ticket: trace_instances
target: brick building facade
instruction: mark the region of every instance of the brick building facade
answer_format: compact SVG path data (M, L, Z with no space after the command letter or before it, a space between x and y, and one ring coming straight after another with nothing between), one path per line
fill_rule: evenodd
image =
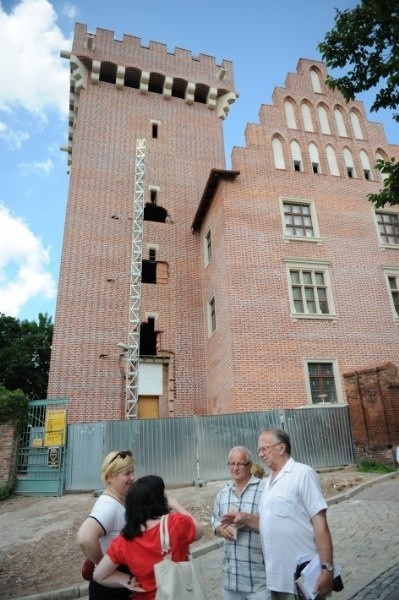
M374 168L377 158L399 157L399 146L388 145L382 126L368 121L361 102L346 103L340 94L325 88L326 69L321 62L300 59L296 73L288 74L284 87L275 88L272 105L261 106L258 123L246 126L245 147L232 150L232 170L225 169L222 122L235 98L232 65L228 60L217 66L213 58L202 54L197 59L183 49L169 54L163 44L154 43L142 48L139 38L128 36L116 42L112 32L100 29L89 35L85 26L77 23L72 52L62 54L71 60L71 110L68 152L70 183L48 393L48 397L69 397L69 422L124 419L124 355L121 348L126 342L129 325L129 275L131 267L135 140L147 139L142 257L139 417L214 414L346 401L343 374L389 361L399 364L399 232L398 209L375 211L366 196L381 189L381 176Z

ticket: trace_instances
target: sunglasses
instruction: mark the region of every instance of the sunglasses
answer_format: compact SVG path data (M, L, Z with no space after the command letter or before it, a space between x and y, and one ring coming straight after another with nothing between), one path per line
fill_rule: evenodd
M123 459L124 459L129 456L129 457L133 457L133 455L131 451L127 450L125 451L119 451L112 459L109 464L112 464L116 459L116 458L120 457Z

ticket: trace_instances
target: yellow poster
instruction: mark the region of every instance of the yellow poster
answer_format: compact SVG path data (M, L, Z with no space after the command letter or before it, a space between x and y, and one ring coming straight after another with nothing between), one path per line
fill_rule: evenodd
M62 446L65 444L66 420L66 407L48 407L46 411L44 445L53 447Z

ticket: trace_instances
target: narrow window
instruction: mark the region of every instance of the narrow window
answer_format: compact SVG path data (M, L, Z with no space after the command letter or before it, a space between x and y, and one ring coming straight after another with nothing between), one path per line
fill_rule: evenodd
M316 145L312 142L309 145L309 153L312 166L313 173L317 174L321 173L320 162L318 150Z
M347 137L346 127L344 122L343 115L340 109L336 108L335 110L334 108L334 114L338 132L338 135L343 137Z
M157 139L158 137L158 123L153 122L152 125L152 137L153 139Z
M364 150L360 150L360 158L365 179L370 180L371 180L371 169L369 159L367 154Z
M312 221L310 206L306 204L296 204L289 202L283 202L285 233L290 236L305 237L314 237L314 231Z
M209 229L205 236L204 243L205 267L206 267L209 263L212 257L212 241L211 230Z
M286 100L284 103L285 114L286 118L287 127L291 129L297 129L296 119L294 106L291 100Z
M333 363L329 362L308 362L308 373L312 404L337 403L337 394L334 373Z
M399 218L397 213L377 212L376 214L379 234L382 242L386 244L395 245L399 245Z
M320 78L318 73L315 69L311 69L310 72L311 81L313 90L316 93L322 93Z
M392 300L396 314L398 317L399 315L399 276L396 276L392 275L388 277L389 286L391 293Z
M318 113L321 131L324 134L331 134L327 111L326 110L323 106L319 106L318 109Z
M314 132L314 128L312 118L311 110L308 104L304 102L301 105L302 116L304 125L305 131Z
M208 302L208 329L209 335L212 335L216 330L216 313L215 302L215 298L213 295L212 297Z
M156 270L157 266L156 261L156 250L150 247L149 252L149 259L142 259L142 283L157 284Z
M151 204L156 205L157 203L157 191L153 189L151 189L150 192L150 200Z
M353 178L356 177L353 160L352 154L348 148L344 148L343 153L346 170L347 174L349 178Z
M354 133L356 139L364 139L363 136L361 127L360 120L357 113L354 110L350 111L350 117Z
M291 155L293 160L294 168L295 171L302 171L302 165L301 150L299 144L295 141L296 140L292 141L290 145L291 149Z
M338 176L340 175L336 157L335 151L331 145L327 145L326 149L327 163L328 161L329 170L331 175Z
M285 162L284 158L283 145L280 139L276 137L272 139L272 145L274 161L274 165L276 169L285 169Z

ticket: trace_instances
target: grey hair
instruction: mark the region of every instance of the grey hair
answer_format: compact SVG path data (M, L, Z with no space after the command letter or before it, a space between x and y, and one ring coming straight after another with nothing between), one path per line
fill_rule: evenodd
M288 433L285 431L281 429L275 428L265 428L259 433L261 434L265 433L269 433L273 434L276 439L278 443L282 443L285 445L286 449L286 453L290 456L291 456L291 441Z
M249 449L244 446L236 446L232 448L231 447L228 457L229 460L231 455L234 452L241 452L245 454L246 456L246 461L252 463L252 454Z

